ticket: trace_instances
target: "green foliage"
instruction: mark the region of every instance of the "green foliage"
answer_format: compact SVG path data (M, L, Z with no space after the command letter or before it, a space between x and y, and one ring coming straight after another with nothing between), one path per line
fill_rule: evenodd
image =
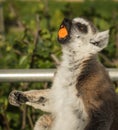
M73 3L48 1L32 2L21 2L17 0L9 0L3 3L4 10L5 30L5 40L0 42L0 69L13 68L11 69L18 68L25 68L23 69L32 68L52 68L56 67L51 55L52 54L59 58L61 51L59 43L57 41L57 34L58 28L63 18L66 17L71 18L80 16L85 17L91 20L97 26L99 30L105 30L110 29L110 38L109 45L100 55L100 60L108 67L118 67L118 34L118 3L104 0L91 2L88 0L82 3ZM14 89L24 90L35 89L39 89L44 88L45 83L1 83L0 86L0 120L3 120L0 123L0 130L18 130L22 129L26 130L30 130L38 115L42 114L42 111L37 111L31 108L23 106L20 108L16 108L8 104L8 100L7 99L10 92ZM25 126L22 121L22 119L26 118L25 122ZM24 111L27 111L27 113L24 117ZM48 87L51 85L48 83Z

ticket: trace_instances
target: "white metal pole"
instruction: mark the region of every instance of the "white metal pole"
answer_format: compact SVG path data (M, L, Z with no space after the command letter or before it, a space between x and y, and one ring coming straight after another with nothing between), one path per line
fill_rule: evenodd
M54 76L54 74L56 71L56 69L8 69L2 70L1 68L0 73L0 82L33 82L48 81L52 81ZM114 81L118 81L118 69L107 69L110 76L113 82Z

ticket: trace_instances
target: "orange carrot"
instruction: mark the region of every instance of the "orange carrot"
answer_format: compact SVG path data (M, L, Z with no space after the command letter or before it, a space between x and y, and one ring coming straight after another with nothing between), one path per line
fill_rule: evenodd
M67 30L65 26L64 26L61 28L60 29L58 33L59 38L63 38L67 36L68 34Z

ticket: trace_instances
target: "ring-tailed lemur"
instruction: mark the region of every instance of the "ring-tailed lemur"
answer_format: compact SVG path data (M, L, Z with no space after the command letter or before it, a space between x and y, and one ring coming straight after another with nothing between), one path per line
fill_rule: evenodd
M118 99L116 95L109 77L104 67L98 61L96 57L97 53L107 46L109 37L109 31L98 32L92 23L82 18L75 18L71 20L67 19L64 19L60 27L58 34L58 40L62 46L62 50L63 54L61 63L57 70L56 76L54 77L54 81L51 89L43 90L33 90L24 92L16 91L11 92L9 98L10 103L14 105L19 105L23 103L34 107L50 113L50 115L45 115L40 118L36 123L34 130L118 130Z

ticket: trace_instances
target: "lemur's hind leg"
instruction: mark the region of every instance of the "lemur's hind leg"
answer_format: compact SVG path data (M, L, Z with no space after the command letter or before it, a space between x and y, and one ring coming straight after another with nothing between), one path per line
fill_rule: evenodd
M42 116L38 119L38 120L35 125L34 130L51 130L52 121L53 121L52 115L44 115Z
M51 100L49 94L50 96L50 91L52 90L48 89L45 89L47 90L32 90L23 92L21 91L16 91L16 90L11 92L9 96L9 100L10 104L14 105L15 106L20 106L22 104L26 104L32 106L37 109L39 109L46 112L50 112L50 114L52 109L51 106Z

